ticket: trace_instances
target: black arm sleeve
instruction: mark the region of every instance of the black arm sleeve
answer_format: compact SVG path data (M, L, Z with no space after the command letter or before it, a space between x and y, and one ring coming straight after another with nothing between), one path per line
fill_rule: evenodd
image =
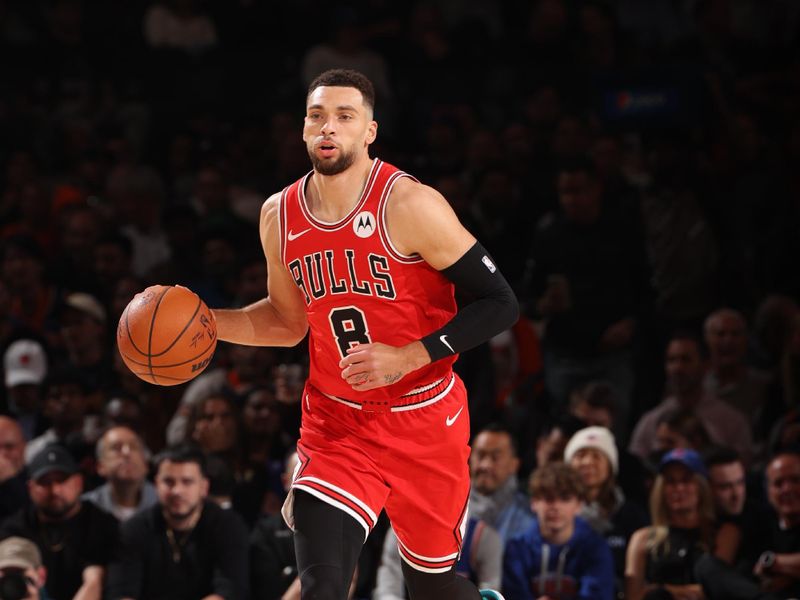
M452 265L441 271L455 286L457 291L473 299L467 304L444 326L421 339L432 361L438 360L469 349L476 346L513 325L519 317L519 308L517 300L511 288L480 243L476 242L463 256Z

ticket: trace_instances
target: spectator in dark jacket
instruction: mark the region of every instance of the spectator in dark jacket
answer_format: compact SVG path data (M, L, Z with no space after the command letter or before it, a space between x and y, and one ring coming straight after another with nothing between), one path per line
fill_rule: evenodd
M199 598L224 598L228 600L247 600L248 592L247 531L242 521L234 512L225 510L207 499L209 484L206 474L204 457L200 451L190 448L168 449L156 459L156 488L160 503L137 514L123 524L121 557L109 567L108 597L112 599L155 600L195 600Z

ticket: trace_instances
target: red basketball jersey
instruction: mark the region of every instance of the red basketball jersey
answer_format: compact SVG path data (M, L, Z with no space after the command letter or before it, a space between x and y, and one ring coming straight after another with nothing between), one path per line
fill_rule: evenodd
M313 172L286 188L281 197L282 260L305 299L310 332L309 344L310 364L309 383L325 394L357 403L366 402L393 405L401 396L413 395L449 377L455 357L437 361L409 374L393 385L358 393L342 379L339 364L347 349L359 343L379 342L394 346L401 346L421 338L444 325L456 312L453 284L417 255L407 256L400 253L393 246L386 227L386 204L394 184L401 178L409 175L378 159L374 159L362 196L349 214L338 222L331 223L319 221L309 212L305 191Z

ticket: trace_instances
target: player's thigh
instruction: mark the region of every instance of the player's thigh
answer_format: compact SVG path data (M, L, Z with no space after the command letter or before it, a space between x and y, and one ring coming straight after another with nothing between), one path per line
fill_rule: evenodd
M468 464L469 450L469 421L466 405L466 395L459 380L451 393L441 401L431 406L404 414L394 435L391 463L384 469L390 490L386 503L386 509L398 538L401 555L406 562L431 572L445 572L457 562L466 520L470 483Z
M294 475L290 495L296 490L301 490L344 512L356 520L363 528L365 538L375 525L389 490L374 457L377 451L370 437L370 416L319 395L307 394L304 399L306 405L300 439L297 446L299 463Z

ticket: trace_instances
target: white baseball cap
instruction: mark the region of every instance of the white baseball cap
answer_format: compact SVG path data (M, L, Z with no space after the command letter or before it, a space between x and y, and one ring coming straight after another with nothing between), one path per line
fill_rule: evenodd
M34 542L28 539L16 536L5 538L0 544L0 569L10 568L31 569L37 569L42 566L42 560L40 552L38 548Z
M45 379L47 372L47 357L41 344L35 340L27 339L19 339L10 344L6 350L4 357L5 387L9 388L24 384L41 384Z

